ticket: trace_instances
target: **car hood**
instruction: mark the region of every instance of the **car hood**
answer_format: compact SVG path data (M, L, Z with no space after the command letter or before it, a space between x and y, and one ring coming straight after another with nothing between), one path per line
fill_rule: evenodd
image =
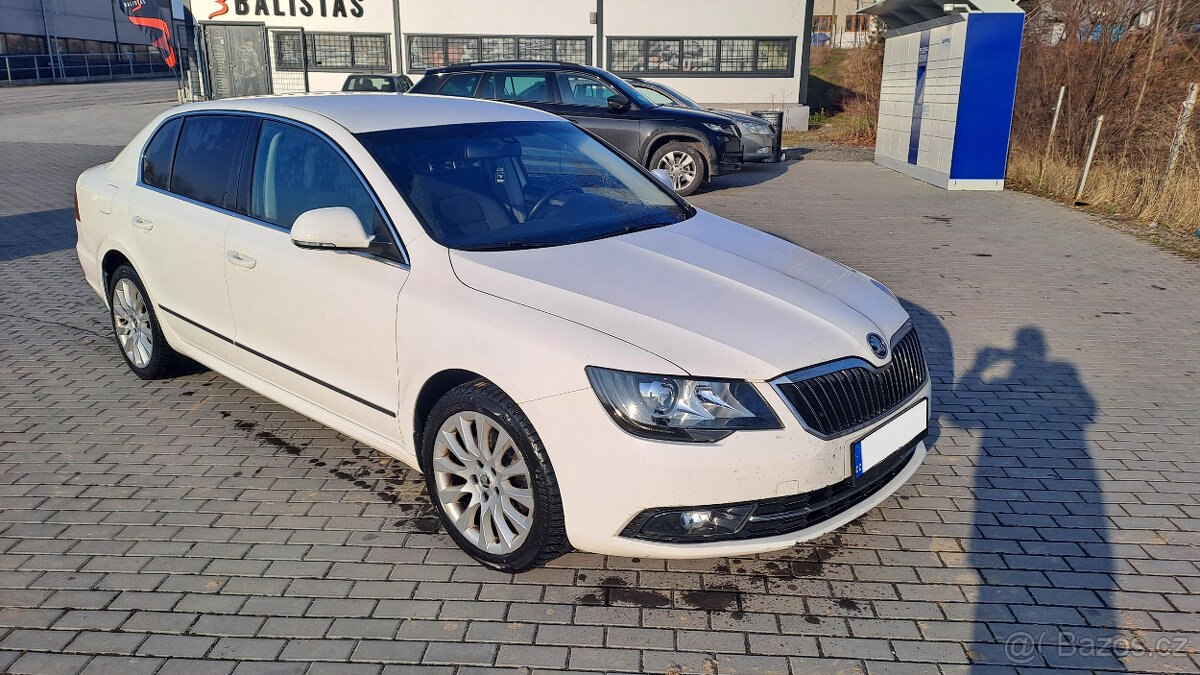
M768 120L752 115L734 111L716 110L711 110L711 111L728 117L737 122L744 123L767 124L771 124Z
M730 124L729 116L724 114L706 110L699 110L684 107L663 105L654 107L652 112L656 118L675 120L685 120L700 123L709 123L726 125Z
M454 271L466 286L602 331L667 359L690 375L765 380L803 367L853 355L881 366L866 344L867 334L874 332L888 338L903 326L909 317L893 296L859 273L781 239L701 211L694 217L676 225L572 245L511 251L450 251ZM621 363L593 363L598 366L621 368Z

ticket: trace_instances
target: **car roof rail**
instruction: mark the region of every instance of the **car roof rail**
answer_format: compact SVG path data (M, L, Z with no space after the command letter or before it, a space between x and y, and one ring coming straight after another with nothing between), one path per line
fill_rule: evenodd
M427 69L424 74L434 74L444 72L450 72L467 71L479 67L493 67L499 65L515 66L531 68L550 66L562 66L584 68L592 68L586 64L564 61L520 61L508 59L506 60L487 60L436 67Z

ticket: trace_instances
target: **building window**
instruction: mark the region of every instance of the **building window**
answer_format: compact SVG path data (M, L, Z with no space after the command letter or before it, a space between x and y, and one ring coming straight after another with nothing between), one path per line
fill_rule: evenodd
M390 68L388 34L304 33L294 31L273 32L273 46L274 68L278 71L301 71L306 66L309 71L342 71L387 72ZM301 57L306 51L306 58Z
M814 15L812 22L812 32L817 33L831 33L835 24L835 15Z
M609 39L608 69L616 74L639 75L648 73L673 76L752 76L767 77L792 76L794 72L795 38L758 38L754 37L732 38L681 38L677 37L649 38L622 37Z
M846 16L845 29L848 32L869 32L871 28L871 15L866 15L854 14Z
M0 54L13 55L38 55L46 53L45 44L43 37L14 34L0 34Z
M492 61L549 61L591 63L591 38L578 37L422 35L409 35L407 39L408 49L408 73L422 73L427 69L457 64Z

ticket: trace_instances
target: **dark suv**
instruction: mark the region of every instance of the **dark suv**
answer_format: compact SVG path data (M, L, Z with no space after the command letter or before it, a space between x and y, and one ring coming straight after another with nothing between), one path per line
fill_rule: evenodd
M414 93L483 98L535 107L564 117L601 138L649 169L664 169L670 174L676 191L685 196L695 191L705 179L742 168L742 145L738 129L729 117L698 110L656 105L623 80L601 69L569 63L525 62L477 63L429 69L409 92Z

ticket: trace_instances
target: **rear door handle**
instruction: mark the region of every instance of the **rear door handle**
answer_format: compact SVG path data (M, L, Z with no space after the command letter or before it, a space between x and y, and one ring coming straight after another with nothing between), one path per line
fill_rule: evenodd
M150 231L153 227L153 222L140 216L134 216L131 222L134 227L140 229Z
M234 250L228 250L226 256L228 261L237 266L248 269L254 268L256 264L256 260L250 257L245 256Z

